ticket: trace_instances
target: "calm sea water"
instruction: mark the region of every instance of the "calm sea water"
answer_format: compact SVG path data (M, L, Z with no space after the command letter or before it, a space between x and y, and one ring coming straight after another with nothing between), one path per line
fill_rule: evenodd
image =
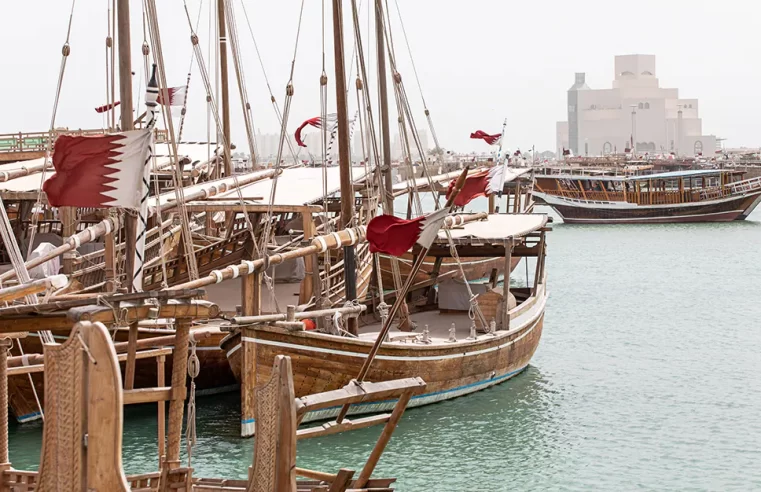
M511 381L476 394L407 412L377 469L377 475L398 477L397 490L483 491L608 490L761 490L761 213L757 212L747 221L727 224L587 226L556 224L549 238L548 281L550 292L543 339L529 369ZM236 394L198 400L198 444L192 460L198 476L245 477L253 455L253 440L239 438L239 408ZM299 466L334 472L340 467L361 467L381 429L373 428L298 443ZM128 473L157 469L155 409L129 407L125 422L124 461ZM11 457L16 468L34 468L39 462L40 426L35 424L11 428Z

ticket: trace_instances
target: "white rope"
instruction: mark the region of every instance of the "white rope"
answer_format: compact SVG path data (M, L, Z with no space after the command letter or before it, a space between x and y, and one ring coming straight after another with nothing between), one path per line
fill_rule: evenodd
M196 431L196 388L195 379L200 373L200 363L196 351L197 342L193 339L191 334L190 347L190 353L188 357L187 370L190 380L190 389L187 407L186 430L186 449L189 469L192 464L192 459L193 449L196 443L197 438Z

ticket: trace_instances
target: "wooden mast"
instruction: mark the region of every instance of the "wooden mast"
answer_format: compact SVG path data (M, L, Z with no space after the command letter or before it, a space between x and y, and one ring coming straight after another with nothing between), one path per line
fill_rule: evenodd
M384 180L385 191L383 197L387 212L392 214L393 208L393 186L391 172L391 159L390 136L388 106L387 83L385 52L382 0L375 0L376 14L375 20L376 28L377 64L378 74L381 129L382 151L383 162L382 173Z
M226 22L225 21L225 0L217 0L217 9L219 40L219 64L221 75L222 118L224 142L224 166L225 176L230 176L232 173L230 149L231 148L230 133L230 115L229 92L227 54Z
M344 48L342 10L342 0L333 0L333 16L334 46L337 110L337 127L339 154L341 212L340 221L342 229L349 228L354 214L354 194L351 172L348 111L346 93L346 79L344 57ZM346 301L356 300L356 275L355 252L353 245L344 246L344 270ZM357 335L357 324L355 318L351 318L347 330L353 334Z
M121 131L134 130L133 117L131 56L130 31L130 23L129 0L117 0L117 40L118 44L121 112ZM134 273L137 226L137 216L130 214L126 214L125 221L125 263L126 283L127 289L132 290L132 281Z

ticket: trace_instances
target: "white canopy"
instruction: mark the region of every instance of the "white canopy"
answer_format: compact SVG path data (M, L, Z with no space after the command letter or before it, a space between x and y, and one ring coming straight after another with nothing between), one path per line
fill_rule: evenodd
M454 239L467 238L477 238L487 241L500 240L512 237L522 237L543 227L548 223L548 217L544 214L490 214L487 220L470 222L458 228L448 230ZM446 242L446 232L442 229L438 234L437 242Z

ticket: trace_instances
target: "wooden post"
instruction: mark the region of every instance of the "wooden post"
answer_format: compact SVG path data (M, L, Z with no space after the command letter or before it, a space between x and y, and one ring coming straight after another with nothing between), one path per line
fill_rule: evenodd
M168 441L166 462L171 470L180 466L180 448L184 407L184 401L186 397L186 386L189 334L191 323L191 319L177 319L176 328L176 339L172 356L172 374L171 378L172 396L169 406Z
M503 282L504 282L503 294L504 304L504 319L502 328L509 331L510 327L509 302L510 284L512 265L512 256L514 241L512 237L505 242L505 258Z
M314 295L319 298L321 292L315 292L315 286L320 290L320 284L317 255L309 255L304 257L305 267L305 276L300 285L299 298L299 303L304 304L308 302L310 298ZM306 206L301 213L302 217L302 225L305 241L311 241L315 234L315 228L311 212Z
M540 281L539 277L541 269L541 263L540 258L541 257L537 256L537 262L535 270L535 274L534 283L532 290L533 295L536 295ZM544 250L545 238L545 234L543 231L542 233L539 245L539 250L540 252Z
M255 426L255 393L257 381L256 376L256 346L252 341L255 335L254 330L243 326L240 330L240 380L241 386L240 390L241 406L241 437L249 437L253 435ZM262 273L256 273L242 276L242 316L253 316L261 314L261 291Z
M255 424L255 392L257 384L256 357L256 345L253 341L255 337L255 331L247 326L240 328L240 363L241 407L241 437L249 437L254 434Z
M158 450L159 466L161 468L162 458L165 454L166 440L166 425L165 402L161 399L157 404L158 416L157 414L158 430ZM165 364L166 356L162 355L156 358L157 366L157 387L163 387L166 385L165 370Z
M522 213L522 187L519 181L517 184L515 200L516 200L514 213Z
M117 234L117 230L115 230L105 235L104 240L105 277L106 281L105 290L108 292L114 292L116 289L116 256L115 235Z
M383 165L382 170L385 191L382 196L388 213L393 213L393 185L391 173L391 144L390 135L387 84L385 38L383 21L383 0L375 0L376 52L377 57L378 79L379 103L380 108L381 136ZM410 218L411 212L412 197L410 193L408 197L408 219ZM413 174L409 179L415 179Z
M59 212L61 217L62 227L62 233L63 237L68 238L76 233L76 207L65 206L67 207L60 207ZM63 254L63 273L69 275L73 272L73 259L75 255L75 251L70 251Z
M353 485L354 488L361 489L366 485L374 470L399 421L401 418L412 395L411 391L405 391L400 397L379 438L358 478Z
M8 436L8 388L7 365L7 354L12 342L10 338L4 338L0 340L0 472L6 469L10 468Z
M230 150L231 146L230 135L230 114L227 51L226 27L225 18L225 0L217 0L217 9L219 40L219 58L221 77L222 109L222 114L223 134L225 142L224 154L224 164L225 176L230 176L232 173Z
M134 382L136 361L136 357L138 334L138 322L135 321L129 324L128 342L127 357L125 369L125 374L124 389L129 390L134 388Z
M494 194L490 194L488 198L488 213L490 214L494 214L495 212L495 196Z
M354 212L354 199L355 193L352 184L348 113L346 94L346 77L345 70L342 10L342 0L333 0L334 57L335 61L336 94L337 102L337 127L339 154L341 212L340 219L341 229L350 227ZM356 299L356 275L355 252L354 245L344 246L344 264L345 296L347 301L352 301ZM352 317L347 324L348 331L354 335L358 334L357 319Z

